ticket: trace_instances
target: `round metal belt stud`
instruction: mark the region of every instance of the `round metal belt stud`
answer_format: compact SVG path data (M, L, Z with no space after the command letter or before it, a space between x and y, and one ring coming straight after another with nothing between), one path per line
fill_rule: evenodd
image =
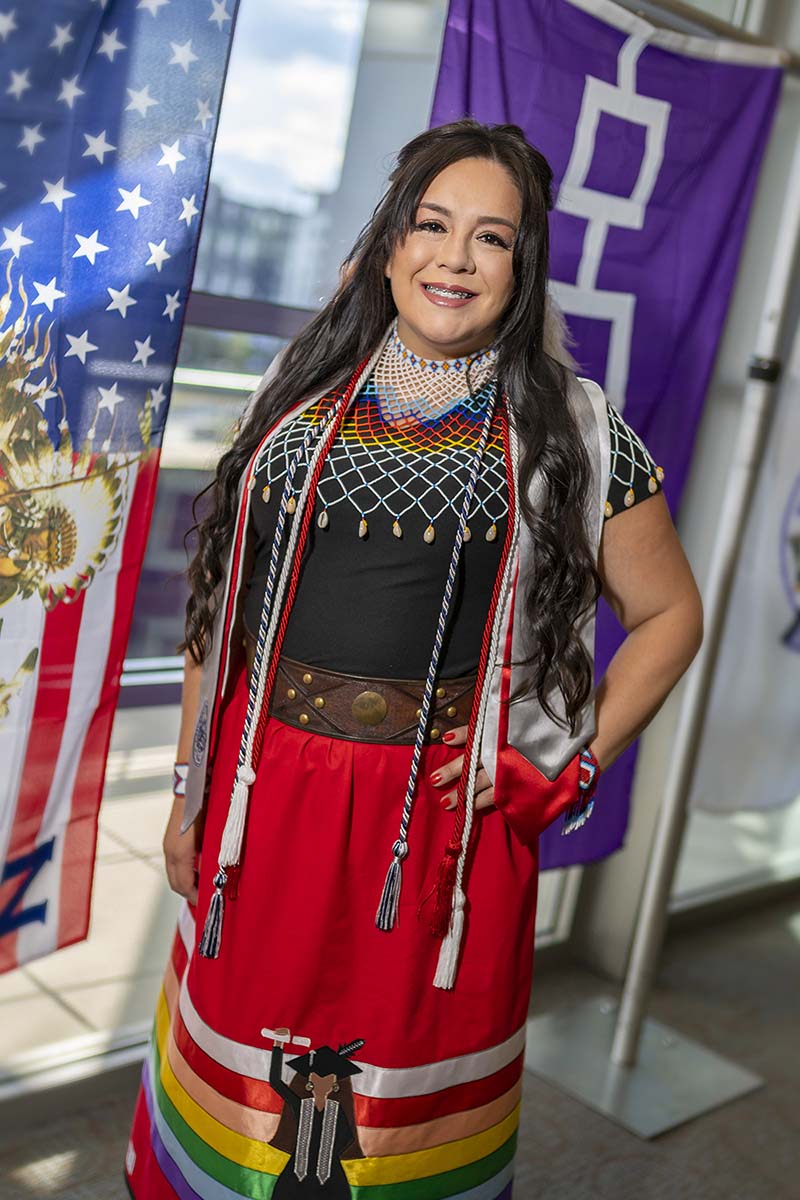
M288 699L293 700L296 698L297 693L295 688L289 687L287 690L287 695Z
M436 727L433 727L430 732L432 740L438 738L440 734L440 730Z
M422 710L423 709L419 708L416 710L416 714L415 714L418 719L422 716Z
M387 702L383 696L373 691L365 690L357 695L352 702L351 711L354 718L364 725L377 725L386 717L388 710Z
M445 688L440 686L441 687L437 687L436 692L437 697L441 698L445 696L446 692Z
M314 699L314 704L319 710L325 706L325 701L323 697L319 696Z
M303 682L307 685L313 683L313 677L311 673L305 672L302 677Z
M299 714L299 720L303 725L308 724L310 718L308 714L304 712Z
M457 709L455 705L450 705L446 710L446 715L451 718L457 716Z

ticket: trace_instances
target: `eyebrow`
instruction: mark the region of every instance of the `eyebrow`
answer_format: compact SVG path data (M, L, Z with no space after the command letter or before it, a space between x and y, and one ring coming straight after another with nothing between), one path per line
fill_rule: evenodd
M482 216L477 219L477 224L496 224L505 226L516 232L516 227L512 222L505 218L494 216ZM426 202L421 202L419 207L431 209L448 217L452 216L452 212L445 207L434 203Z

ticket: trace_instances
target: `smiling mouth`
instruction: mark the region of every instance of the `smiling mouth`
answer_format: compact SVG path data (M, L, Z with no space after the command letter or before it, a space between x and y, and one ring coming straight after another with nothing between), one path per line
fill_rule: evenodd
M423 289L434 295L452 299L464 299L471 298L476 294L466 289L446 287L442 285L427 284L423 284Z

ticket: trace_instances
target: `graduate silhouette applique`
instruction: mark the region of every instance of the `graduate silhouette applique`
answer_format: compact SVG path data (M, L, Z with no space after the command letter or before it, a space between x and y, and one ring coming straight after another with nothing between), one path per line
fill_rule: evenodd
M364 1045L362 1038L340 1046L337 1052L325 1044L289 1060L288 1064L296 1073L290 1086L283 1081L284 1045L289 1042L310 1046L310 1039L291 1037L288 1029L262 1030L262 1035L274 1038L269 1080L272 1089L283 1099L283 1107L277 1131L270 1144L290 1154L289 1160L276 1181L272 1196L274 1200L297 1200L314 1196L350 1200L352 1193L342 1166L342 1158L362 1158L355 1119L351 1076L362 1071L348 1057Z

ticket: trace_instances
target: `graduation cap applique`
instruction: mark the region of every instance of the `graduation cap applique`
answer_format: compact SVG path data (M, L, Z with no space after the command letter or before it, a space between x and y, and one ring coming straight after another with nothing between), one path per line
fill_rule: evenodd
M344 1045L340 1045L338 1051L334 1051L330 1046L324 1045L288 1061L288 1065L304 1078L308 1078L312 1071L319 1076L334 1074L340 1079L360 1073L362 1069L350 1061L348 1057L364 1045L364 1039L357 1039Z

